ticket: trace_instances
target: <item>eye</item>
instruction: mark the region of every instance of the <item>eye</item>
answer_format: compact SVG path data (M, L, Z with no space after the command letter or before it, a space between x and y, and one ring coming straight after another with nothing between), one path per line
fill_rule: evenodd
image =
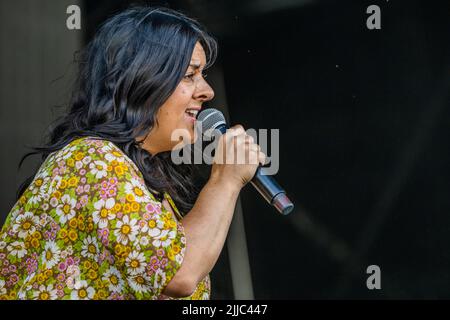
M194 73L189 73L191 74L187 74L183 77L185 80L194 81L194 78L196 74ZM206 79L208 75L206 73L202 73L201 75L203 79Z
M184 76L184 79L188 80L193 81L194 77L195 74L193 73L189 74L188 74Z

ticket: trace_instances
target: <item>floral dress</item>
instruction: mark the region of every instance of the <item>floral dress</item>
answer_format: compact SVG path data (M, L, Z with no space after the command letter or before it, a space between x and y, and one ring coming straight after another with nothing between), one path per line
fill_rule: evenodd
M181 221L181 216L169 195L165 192L164 197L171 205L173 212L169 210L149 191L137 166L112 142L92 137L77 138L60 150L50 154L37 173L32 182L11 210L0 233L0 299L173 299L162 294L163 290L181 266L186 248L186 239ZM210 299L210 279L208 275L197 287L193 295L183 299Z

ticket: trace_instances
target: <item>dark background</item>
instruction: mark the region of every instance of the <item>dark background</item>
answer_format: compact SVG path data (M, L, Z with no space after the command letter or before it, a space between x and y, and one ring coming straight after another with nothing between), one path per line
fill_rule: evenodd
M241 123L247 128L280 128L280 168L277 179L296 204L296 211L286 217L278 216L249 185L241 194L254 294L259 299L350 298L448 298L450 294L450 188L448 136L450 132L449 86L450 82L450 3L446 1L393 0L385 1L302 1L276 0L226 1L186 0L163 2L104 0L82 2L83 28L77 36L81 47L90 40L101 21L134 3L165 4L201 21L219 40L219 57L216 68L212 70L211 84L215 89L214 74L219 68L225 85L215 93L226 97L231 123ZM14 143L3 142L1 169L9 178L2 183L2 221L14 203L11 180L18 184L21 175L15 171L17 159L25 144L34 143L48 121L54 117L44 99L41 112L46 117L33 117L24 122L23 116L3 102L1 107L2 127L3 139ZM214 299L233 298L227 251L225 249L212 275ZM373 263L381 268L382 290L368 290L366 268ZM366 9L371 3L381 7L381 30L368 30ZM59 54L61 67L52 73L53 79L66 74L73 49ZM14 30L6 16L1 23L3 41L14 38ZM16 80L19 87L24 80L32 84L40 79L29 80L33 73L24 73ZM42 79L43 85L50 85L49 94L60 95L53 82ZM21 53L23 48L12 40L7 50ZM3 64L9 64L20 57L2 54ZM11 78L3 75L1 83L4 95ZM52 37L50 28L40 38ZM15 93L28 95L33 102L33 92ZM65 9L60 20L65 20Z

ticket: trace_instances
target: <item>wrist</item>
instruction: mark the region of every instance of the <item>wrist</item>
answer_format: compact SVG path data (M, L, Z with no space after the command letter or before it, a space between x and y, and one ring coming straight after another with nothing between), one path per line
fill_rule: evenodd
M209 177L208 183L214 185L218 186L227 190L234 194L238 195L243 186L239 181L236 181L230 178L215 174L211 174L210 179Z

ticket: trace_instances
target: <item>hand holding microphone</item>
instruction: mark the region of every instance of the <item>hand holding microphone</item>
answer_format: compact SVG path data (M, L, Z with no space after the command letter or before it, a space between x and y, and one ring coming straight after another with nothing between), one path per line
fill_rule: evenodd
M213 176L220 176L237 185L240 189L247 184L254 176L259 164L264 165L266 156L260 149L260 148L254 141L253 137L247 134L241 125L236 125L226 131L226 133L220 136L215 152L211 174ZM236 157L238 154L245 155L246 158L244 163L236 163Z
M215 109L207 109L199 113L198 118L202 125L202 130L204 134L211 130L217 130L222 134L219 139L214 158L211 175L221 177L228 181L235 183L241 188L250 182L269 204L275 207L277 211L284 215L288 214L293 210L294 206L284 191L277 183L272 176L265 174L263 167L257 164L265 164L266 155L261 151L259 146L254 141L252 137L247 134L242 126L238 125L233 127L229 131L224 117L222 113ZM236 164L235 155L246 154L245 164Z

